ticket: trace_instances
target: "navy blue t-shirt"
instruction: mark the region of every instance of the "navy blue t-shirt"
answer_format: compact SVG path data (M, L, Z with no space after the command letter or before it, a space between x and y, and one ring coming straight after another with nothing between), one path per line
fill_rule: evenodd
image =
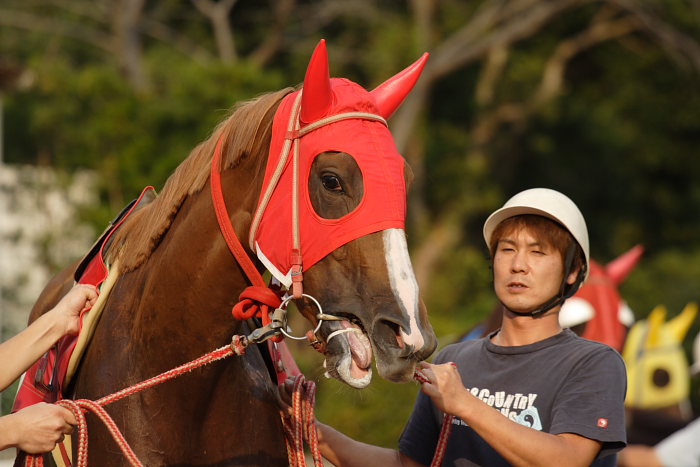
M626 370L619 353L607 345L581 338L568 329L560 333L547 339L525 346L499 346L490 341L490 337L450 345L440 352L433 363L456 362L464 385L476 396L513 421L551 434L572 433L603 442L602 449L592 466L616 466L616 452L625 446L626 439L624 413L624 401L626 390ZM399 451L422 464L430 465L443 421L443 415L425 394L419 393L413 412L400 438ZM508 462L463 421L455 417L443 462L447 466L508 466Z

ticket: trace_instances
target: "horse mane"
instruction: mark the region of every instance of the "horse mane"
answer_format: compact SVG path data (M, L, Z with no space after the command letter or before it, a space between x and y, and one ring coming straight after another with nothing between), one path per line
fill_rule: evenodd
M210 166L216 144L220 137L224 139L222 153L221 170L234 167L247 157L267 157L271 136L272 123L276 109L284 96L293 91L292 87L265 94L253 99L236 104L229 112L228 117L218 124L208 139L198 144L170 176L156 199L133 213L114 234L105 259L109 264L119 260L119 268L122 273L135 270L147 260L168 231L179 210L187 198L202 190L210 176Z

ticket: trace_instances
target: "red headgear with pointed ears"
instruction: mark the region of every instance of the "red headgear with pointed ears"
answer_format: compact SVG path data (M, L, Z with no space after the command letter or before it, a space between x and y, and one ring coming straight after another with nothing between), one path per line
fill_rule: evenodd
M385 120L395 111L415 84L427 60L427 54L403 71L370 92L348 79L329 77L327 51L323 39L318 45L310 61L302 90L290 94L283 99L274 117L271 144L262 191L250 235L251 246L272 274L285 285L290 286L292 267L301 259L305 270L337 248L350 241L371 233L391 228L404 228L406 211L406 196L404 176L404 159L398 152ZM344 152L352 156L362 172L364 188L363 198L357 208L339 219L323 219L314 211L308 194L308 179L312 163L317 155L328 151ZM298 179L296 200L294 192L294 173L296 169ZM294 224L295 204L298 211L298 228ZM299 238L295 242L295 229Z

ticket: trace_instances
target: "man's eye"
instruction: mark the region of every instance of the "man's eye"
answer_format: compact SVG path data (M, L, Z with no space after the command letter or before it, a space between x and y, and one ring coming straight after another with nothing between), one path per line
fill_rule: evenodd
M333 175L327 175L322 175L321 179L323 184L324 188L330 191L337 193L343 193L344 191L340 182L337 176Z

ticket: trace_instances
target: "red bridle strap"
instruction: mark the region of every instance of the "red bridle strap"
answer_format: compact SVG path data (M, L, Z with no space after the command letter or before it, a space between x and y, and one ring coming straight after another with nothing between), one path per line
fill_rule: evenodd
M264 280L251 260L243 248L232 226L223 195L221 184L220 164L223 142L223 137L220 137L216 145L212 161L210 178L212 197L214 208L220 229L229 248L234 257L245 273L247 277L254 286L266 287Z
M267 287L261 275L244 249L232 226L222 191L220 169L223 141L223 137L220 137L216 145L212 160L210 178L212 199L219 227L230 251L252 285L244 290L240 296L239 301L233 308L232 312L234 317L239 320L249 319L254 316L262 318L264 326L270 323L269 312L280 305L281 301L278 295L272 290Z

